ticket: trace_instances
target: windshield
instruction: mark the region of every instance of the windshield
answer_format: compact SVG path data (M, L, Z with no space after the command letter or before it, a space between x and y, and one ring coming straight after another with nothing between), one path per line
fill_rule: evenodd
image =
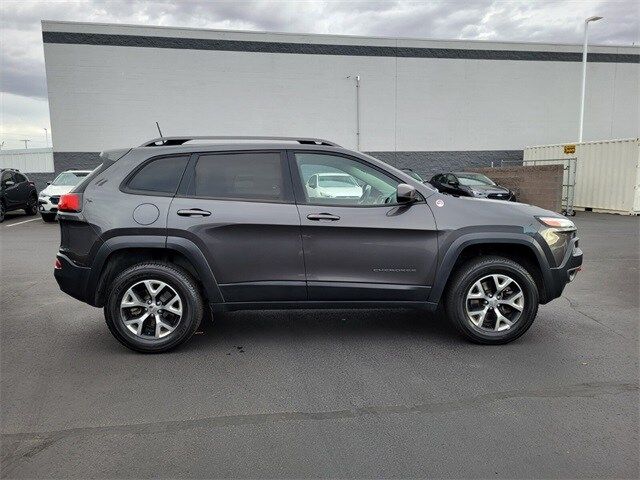
M460 184L464 186L493 186L497 184L484 175L477 173L468 173L460 174L456 174Z
M323 175L319 177L319 184L324 187L352 187L357 186L357 184L353 177L345 175Z
M57 186L74 186L78 184L81 180L89 174L89 172L64 172L59 175L52 183L52 185Z

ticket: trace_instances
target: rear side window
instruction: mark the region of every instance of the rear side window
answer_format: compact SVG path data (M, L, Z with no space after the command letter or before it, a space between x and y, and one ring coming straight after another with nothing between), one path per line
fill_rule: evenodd
M200 156L197 161L190 195L200 197L249 200L281 201L285 200L282 157L279 152L242 152L238 153L209 154Z
M144 165L141 169L136 172L126 186L130 190L168 194L175 194L185 168L189 158L188 156L174 156L156 159Z

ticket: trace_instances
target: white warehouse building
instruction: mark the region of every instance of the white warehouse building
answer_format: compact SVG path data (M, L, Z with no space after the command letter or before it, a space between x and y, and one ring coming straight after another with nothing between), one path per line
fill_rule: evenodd
M525 146L577 141L581 74L581 45L423 40L414 39L268 33L43 21L42 26L56 173L67 168L96 166L100 150L137 145L158 135L155 122L159 122L164 135L253 135L319 137L371 154L397 166L409 167L423 174L508 160L521 161ZM593 46L589 48L584 141L639 137L640 47Z

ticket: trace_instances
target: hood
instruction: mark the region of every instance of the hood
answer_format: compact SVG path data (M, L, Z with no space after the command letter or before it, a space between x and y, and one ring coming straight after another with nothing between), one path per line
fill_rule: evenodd
M506 215L509 213L519 214L529 216L548 216L563 217L559 213L544 209L534 205L517 202L507 202L500 200L472 197L458 197L463 202L468 202L472 204L476 204L476 206L472 207L474 210L479 209Z
M69 193L76 186L62 186L49 185L39 193L41 195L54 196Z
M465 187L477 192L484 194L501 193L509 193L509 189L496 185L491 186L487 185L485 186L479 186Z
M358 197L362 195L362 188L358 186L332 186L326 187L320 186L319 189L320 191L325 192L329 194L334 194L337 196L358 196Z

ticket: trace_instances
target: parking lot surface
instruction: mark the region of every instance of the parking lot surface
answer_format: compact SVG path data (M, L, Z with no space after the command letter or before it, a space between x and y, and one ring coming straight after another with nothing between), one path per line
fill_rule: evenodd
M239 312L218 316L181 349L163 355L141 355L128 351L109 335L101 310L84 305L59 292L51 272L59 241L59 227L36 218L12 215L0 227L0 327L1 473L3 478L88 477L463 477L506 478L539 477L567 478L588 477L639 478L639 348L639 218L582 213L575 218L585 256L584 270L566 290L563 297L541 308L531 331L511 344L493 347L465 343L440 317L412 311L329 311Z

